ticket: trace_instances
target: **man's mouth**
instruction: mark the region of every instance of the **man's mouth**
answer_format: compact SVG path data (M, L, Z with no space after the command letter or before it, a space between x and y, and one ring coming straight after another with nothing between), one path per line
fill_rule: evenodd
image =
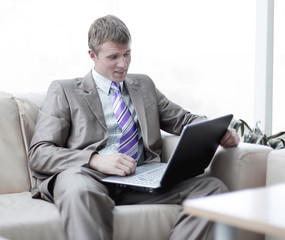
M119 71L118 71L113 72L117 75L124 75L126 71L127 70L121 70Z

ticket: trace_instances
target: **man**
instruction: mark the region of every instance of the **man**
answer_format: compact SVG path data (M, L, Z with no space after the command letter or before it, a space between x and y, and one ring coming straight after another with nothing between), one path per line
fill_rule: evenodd
M113 225L112 210L115 205L128 204L163 203L173 203L180 204L184 199L215 194L227 191L226 187L218 180L214 178L197 178L186 180L165 192L161 193L146 193L127 190L104 184L100 180L107 175L118 175L123 176L135 173L137 165L153 161L160 161L162 142L160 132L160 128L172 134L180 134L185 125L206 118L190 113L168 100L155 86L151 79L145 75L127 75L129 65L131 61L131 36L125 24L115 16L107 16L98 19L91 25L88 36L89 54L94 63L94 68L83 78L55 81L50 86L45 100L39 112L37 123L29 152L30 165L34 173L35 186L33 190L34 198L38 196L55 203L60 212L67 239L112 239ZM182 211L177 217L177 221L171 232L171 239L212 239L212 224L208 221L184 215ZM228 130L220 143L224 147L230 147L237 146L239 142L236 132L232 130Z

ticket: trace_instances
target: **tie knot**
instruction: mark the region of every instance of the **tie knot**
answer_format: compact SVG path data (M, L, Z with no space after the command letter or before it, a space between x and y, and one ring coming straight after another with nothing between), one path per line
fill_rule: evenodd
M120 87L119 83L115 82L112 82L111 87L111 89L115 92L120 92Z

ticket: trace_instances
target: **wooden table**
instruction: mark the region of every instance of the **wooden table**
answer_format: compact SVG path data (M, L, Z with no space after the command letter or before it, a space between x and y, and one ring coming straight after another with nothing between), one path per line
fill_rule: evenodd
M285 183L276 185L267 187L237 191L198 199L188 200L184 201L184 210L189 214L191 214L214 221L255 232L283 237L285 237Z

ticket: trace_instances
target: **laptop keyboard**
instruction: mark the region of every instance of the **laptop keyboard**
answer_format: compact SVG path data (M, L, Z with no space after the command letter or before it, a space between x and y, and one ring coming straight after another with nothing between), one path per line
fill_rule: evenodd
M140 174L136 176L132 176L128 177L127 181L130 183L136 184L145 183L152 184L158 182L160 182L162 176L165 171L166 167L166 165L164 166L162 166L153 170L148 171L144 173Z

